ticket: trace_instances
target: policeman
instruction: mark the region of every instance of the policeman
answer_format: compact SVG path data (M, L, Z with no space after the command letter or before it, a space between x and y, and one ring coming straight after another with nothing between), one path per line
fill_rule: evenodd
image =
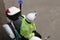
M34 21L35 18L37 13L36 12L33 12L29 13L26 17L24 16L23 20L22 18L22 23L20 31L20 33L22 37L22 39L20 40L26 40L24 39L29 40L41 40L42 36L41 38L41 35L36 32L36 27Z

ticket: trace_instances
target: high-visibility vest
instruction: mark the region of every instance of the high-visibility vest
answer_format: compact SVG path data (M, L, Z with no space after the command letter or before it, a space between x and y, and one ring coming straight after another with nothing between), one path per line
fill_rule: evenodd
M24 35L24 37L29 39L30 38L34 36L35 34L32 32L36 30L36 27L34 22L31 23L31 24L27 22L26 23L26 18L25 16L22 20L22 22L20 32L23 37Z

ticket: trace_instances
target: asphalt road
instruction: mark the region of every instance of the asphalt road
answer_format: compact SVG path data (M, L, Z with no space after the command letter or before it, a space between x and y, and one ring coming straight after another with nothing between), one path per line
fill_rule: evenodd
M42 35L43 39L48 36L49 36L51 37L47 40L60 40L60 0L23 0L22 10L22 14L26 14L24 15L28 14L28 13L36 10L37 12L36 20L35 21L37 29L38 32ZM17 0L4 0L5 5L5 9L7 9L9 7L14 6L19 7L17 3ZM4 16L2 14L3 18L4 18ZM5 37L3 34L2 38L4 36ZM5 20L4 22L6 22ZM4 40L3 38L2 40ZM2 17L1 16L1 18L2 18ZM3 20L4 20L5 19L3 19ZM4 35L4 32L3 33Z

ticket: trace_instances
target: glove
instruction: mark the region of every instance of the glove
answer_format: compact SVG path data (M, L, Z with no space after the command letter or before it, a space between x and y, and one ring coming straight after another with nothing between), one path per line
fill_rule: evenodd
M26 36L28 39L33 37L35 34L33 33L29 34L31 35Z
M39 38L40 37L33 36L33 37L28 40L43 40Z

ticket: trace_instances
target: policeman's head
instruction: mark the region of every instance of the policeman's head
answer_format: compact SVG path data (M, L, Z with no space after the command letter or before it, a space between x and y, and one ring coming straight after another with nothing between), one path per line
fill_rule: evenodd
M36 12L32 12L28 14L27 13L26 20L29 22L33 22L35 20L37 12L36 14Z
M21 15L20 10L20 9L13 6L14 7L11 7L6 10L6 14L9 19L13 21L17 20L20 15Z

